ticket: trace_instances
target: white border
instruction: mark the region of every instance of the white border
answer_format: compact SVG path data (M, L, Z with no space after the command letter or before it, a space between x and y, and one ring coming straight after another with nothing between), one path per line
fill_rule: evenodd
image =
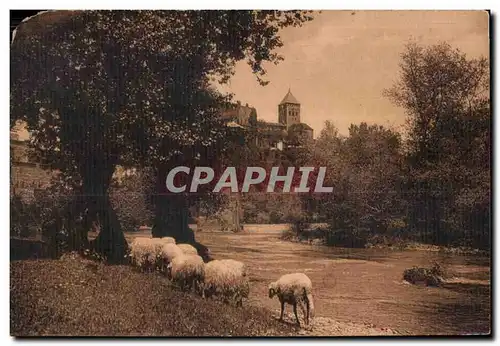
M73 3L62 1L49 0L42 3L34 1L17 1L10 5L16 9L35 9L39 8L64 9L148 9L161 8L184 9L216 9L220 8L241 9L255 8L264 9L293 9L297 8L320 9L420 9L429 10L474 9L478 10L487 9L492 9L494 13L498 13L498 1L488 0L467 1L463 0L445 1L414 0L400 1L366 1L356 0L327 2L327 1L310 0L306 2L288 0L283 2L263 0L243 1L213 0L207 1L167 0L155 1L149 0L135 1L114 1L90 0ZM1 153L2 170L1 191L2 200L1 219L5 222L10 219L8 201L9 187L8 183L9 169L7 164L9 157L9 138L7 130L9 107L9 78L4 77L2 85L2 104L4 111L4 134L1 138L4 144ZM1 242L2 249L1 253L4 265L1 266L2 274L1 296L2 308L1 326L2 344L13 344L14 340L9 335L9 292L8 285L9 281L8 256L8 226L3 228L5 242ZM2 61L1 65L4 70L4 76L9 76L9 40L5 39L1 55ZM80 343L94 346L108 344L111 340L98 342L90 340L81 340ZM6 27L6 23L10 22L8 6L0 12ZM437 343L437 340L412 340L414 344L427 345ZM255 339L254 341L262 345L269 345L274 341ZM337 344L346 344L355 340L333 340ZM174 345L182 343L180 341L166 340L161 342L167 342ZM495 239L496 248L500 237L494 229ZM441 342L453 344L459 340L441 340ZM495 124L495 132L499 133L498 128L499 124L498 120ZM498 100L498 90L495 89L494 99ZM286 344L299 342L297 341L283 340ZM145 344L145 341L134 341L133 344ZM365 340L357 340L356 343L369 343ZM378 342L387 343L389 339L383 339ZM497 142L493 152L498 153ZM492 56L497 56L497 46ZM495 323L494 330L498 332L497 323ZM496 203L495 212L500 208ZM8 37L5 28L4 37ZM495 304L494 309L497 305L498 295ZM498 36L495 29L494 37ZM312 340L304 340L305 343ZM498 321L497 315L494 320ZM402 342L407 340L397 340Z

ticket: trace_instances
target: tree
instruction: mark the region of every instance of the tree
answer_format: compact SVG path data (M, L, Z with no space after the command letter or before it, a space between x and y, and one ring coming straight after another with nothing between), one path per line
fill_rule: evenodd
M97 250L114 262L122 259L127 246L116 214L110 203L108 191L116 165L154 166L157 179L156 219L153 232L155 236L171 234L180 238L190 238L186 218L188 207L185 196L165 195L165 176L173 164L194 164L199 159L209 162L224 148L225 128L218 119L218 112L227 99L208 88L210 80L216 77L221 82L227 82L237 61L246 59L260 82L265 85L263 61L278 63L283 58L273 51L283 45L279 35L279 28L299 25L313 18L305 11L51 11L20 24L11 47L11 126L18 118L25 121L34 138L33 144L41 159L73 178L83 202L74 204L87 211L89 223L99 216L102 230L95 242Z
M401 57L401 72L399 81L385 93L395 104L405 108L408 118L408 153L407 157L408 171L408 196L412 205L412 225L415 230L423 233L426 241L446 244L451 242L484 247L489 245L490 223L490 120L489 93L489 72L488 61L484 57L469 59L465 54L445 43L424 47L411 43L406 48Z

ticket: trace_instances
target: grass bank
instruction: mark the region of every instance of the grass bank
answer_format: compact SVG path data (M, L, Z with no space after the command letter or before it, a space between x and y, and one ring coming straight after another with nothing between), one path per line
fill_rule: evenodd
M129 266L108 266L73 255L67 255L58 260L35 260L13 261L10 265L10 330L12 336L285 336L294 334L295 328L280 323L273 318L267 310L246 306L238 308L177 291L163 276L155 274L145 274L139 273Z

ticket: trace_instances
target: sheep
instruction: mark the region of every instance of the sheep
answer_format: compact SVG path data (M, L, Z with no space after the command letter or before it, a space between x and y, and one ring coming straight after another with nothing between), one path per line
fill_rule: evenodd
M156 262L156 247L154 243L151 238L137 237L131 242L130 248L130 255L132 264L144 270L149 270L155 266Z
M229 267L231 267L240 275L244 277L247 275L247 270L245 264L242 262L230 259L224 259L219 261L225 264Z
M223 297L225 301L235 300L237 306L242 306L243 298L248 298L249 292L249 284L245 265L241 262L233 260L214 260L205 264L205 279L203 285L202 297L207 298L213 295L219 295Z
M168 244L176 244L175 239L171 237L164 237L160 238L150 238L153 244L154 244L155 252L155 259L154 268L159 270L163 270L163 265L162 250L163 245Z
M160 253L160 261L161 271L166 273L168 277L168 273L166 271L166 269L169 263L176 257L184 254L182 250L176 244L168 243L167 244L163 244Z
M308 276L302 273L295 273L291 274L287 274L282 276L276 281L269 285L269 298L272 298L277 295L281 304L281 308L280 321L282 321L285 308L285 302L293 306L293 310L298 324L300 327L300 322L297 313L297 304L299 304L303 312L306 325L310 325L310 321L314 316L314 306L312 294L312 283ZM305 303L306 309L304 306Z
M147 271L153 270L162 266L162 248L164 244L175 244L175 239L170 237L154 238L136 237L131 244L130 249L131 247L130 255L133 264Z
M177 244L179 248L183 251L184 254L187 254L198 255L198 252L196 248L189 244Z
M160 245L167 244L175 244L175 239L171 237L163 237L161 238L150 238L157 244L162 244Z
M180 288L183 290L187 288L195 290L197 292L201 292L205 271L203 259L197 255L189 255L183 254L174 257L167 267L167 271L173 282L179 284Z

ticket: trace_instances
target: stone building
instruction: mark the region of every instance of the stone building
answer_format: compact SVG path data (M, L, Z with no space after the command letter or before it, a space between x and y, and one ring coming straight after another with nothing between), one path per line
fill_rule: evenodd
M285 125L287 130L293 125L300 123L300 105L299 101L295 98L289 88L288 92L278 106L278 117L279 123Z
M302 143L313 140L313 130L310 126L306 124L301 122L301 107L300 103L291 92L290 88L288 92L278 106L278 111L279 123L285 125L289 137L293 137L298 143Z
M257 113L255 107L249 107L248 102L244 107L239 100L235 107L223 111L222 116L225 120L234 122L240 125L245 127L250 126L253 120L257 121Z
M228 123L237 124L245 128L255 125L260 135L258 141L258 145L263 148L279 149L280 150L286 149L285 140L292 146L299 146L308 141L313 141L313 129L308 125L301 122L301 104L291 92L290 88L287 93L278 106L278 123L265 121L257 119L257 110L247 104L244 107L239 101L233 108L222 111L222 116Z

